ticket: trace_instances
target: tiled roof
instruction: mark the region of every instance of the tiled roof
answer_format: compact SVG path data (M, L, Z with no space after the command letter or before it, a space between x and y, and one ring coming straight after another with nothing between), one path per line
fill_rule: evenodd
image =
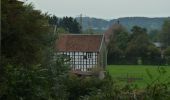
M70 51L91 52L97 51L95 52L99 51L103 36L104 35L85 35L69 34L64 34L66 35L62 35L60 36L58 41L57 42L57 50L60 51L65 51L63 52Z

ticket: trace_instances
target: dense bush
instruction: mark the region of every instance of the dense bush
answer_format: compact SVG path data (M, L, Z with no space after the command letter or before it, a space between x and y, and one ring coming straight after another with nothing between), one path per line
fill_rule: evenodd
M49 65L50 66L36 65L28 66L28 67L20 65L10 65L3 66L3 71L1 75L0 86L0 99L3 100L20 100L18 99L27 100L49 100L54 100L58 98L60 98L65 99L66 95L67 95L64 89L64 85L62 83L63 78L65 78L67 74L68 69L67 65L64 64L64 59L60 58L58 58L58 59Z
M101 80L97 78L92 76L80 77L74 74L70 74L67 79L63 82L66 87L66 91L68 94L68 100L77 100L84 96L89 95L93 93L98 92L96 91L102 87L102 82Z
M162 59L161 56L161 51L156 47L152 45L148 46L146 53L147 54L142 57L143 64L144 64L147 65L145 64L154 65L158 65L162 64L161 59Z
M109 65L114 64L120 64L124 63L125 56L124 58L124 56L123 51L117 48L113 49L115 50L108 50L107 62Z
M16 100L20 99L29 100L38 99L36 100L45 99L47 98L47 91L49 87L47 84L48 83L47 74L48 74L46 69L42 69L37 65L32 67L26 68L22 66L17 66L7 65L9 66L5 66L4 75L6 76L3 76L3 83L1 83L1 91L0 98L5 100Z

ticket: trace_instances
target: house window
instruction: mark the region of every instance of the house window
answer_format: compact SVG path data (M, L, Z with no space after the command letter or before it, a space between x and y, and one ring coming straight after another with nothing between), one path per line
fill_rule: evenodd
M91 52L86 52L87 59L88 58L92 58L92 54L94 53Z
M87 59L87 56L85 55L83 55L83 59Z

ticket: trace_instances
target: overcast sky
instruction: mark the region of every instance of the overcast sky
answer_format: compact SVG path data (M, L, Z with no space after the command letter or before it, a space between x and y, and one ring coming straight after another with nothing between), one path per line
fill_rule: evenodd
M149 17L166 17L170 16L170 0L23 0L26 1L28 4L28 2L32 2L36 9L42 10L43 12L47 12L50 14L54 14L59 17L65 16L69 16L76 17L81 14L84 16L96 17L99 18L110 19L122 17L140 16Z

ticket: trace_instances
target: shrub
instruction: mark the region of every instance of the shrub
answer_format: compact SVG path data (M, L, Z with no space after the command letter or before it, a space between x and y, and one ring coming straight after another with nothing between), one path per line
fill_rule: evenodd
M154 46L150 45L152 46L148 46L146 53L146 55L144 55L143 60L142 58L143 64L156 65L160 65L161 63L161 53L159 49Z

